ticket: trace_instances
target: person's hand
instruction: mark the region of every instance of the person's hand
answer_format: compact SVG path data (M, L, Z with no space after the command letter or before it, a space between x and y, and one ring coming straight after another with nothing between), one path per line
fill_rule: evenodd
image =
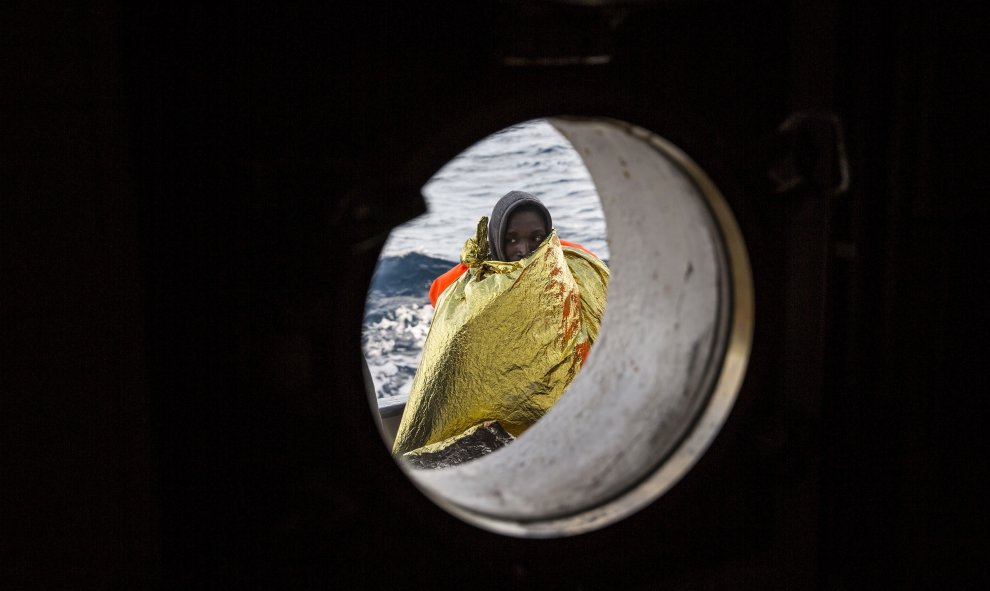
M489 259L488 227L489 216L482 216L478 223L475 237L467 240L462 251L461 258L461 262L469 266Z

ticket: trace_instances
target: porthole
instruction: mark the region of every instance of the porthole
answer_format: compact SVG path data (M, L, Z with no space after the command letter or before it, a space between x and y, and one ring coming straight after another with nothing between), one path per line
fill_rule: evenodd
M491 215L493 206L507 191L525 191L541 201L550 213L559 237L567 243L579 244L604 262L606 269L609 255L604 215L595 187L582 159L565 137L544 119L512 125L477 142L442 167L422 189L429 212L393 229L380 255L366 302L362 335L362 344L373 403L386 444L392 447L434 311L429 295L432 280L455 266L465 241L474 235L480 217Z
M683 477L707 449L729 414L745 374L753 330L753 294L750 268L744 241L728 205L710 179L686 154L654 133L626 123L608 119L560 117L546 120L577 149L597 189L609 230L608 250L610 274L608 301L592 360L576 377L567 392L546 415L510 445L471 462L436 470L423 470L398 462L414 484L438 505L473 525L504 534L523 537L556 537L577 534L608 525L651 503Z

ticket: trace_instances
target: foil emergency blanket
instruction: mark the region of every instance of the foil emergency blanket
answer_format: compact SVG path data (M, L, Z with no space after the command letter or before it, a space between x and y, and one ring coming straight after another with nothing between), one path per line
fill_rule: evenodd
M496 421L509 433L517 437L550 409L576 375L598 333L606 299L609 271L603 262L577 248L562 247L554 229L533 254L518 262L486 261L485 218L481 218L476 238L467 241L461 258L469 269L440 296L393 448L395 454L428 452L438 444L449 445L449 440L486 421Z

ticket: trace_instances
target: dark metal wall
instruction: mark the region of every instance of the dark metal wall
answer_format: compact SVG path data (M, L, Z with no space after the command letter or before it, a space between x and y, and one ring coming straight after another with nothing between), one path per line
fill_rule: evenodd
M975 586L988 523L979 506L985 462L978 452L979 339L987 329L980 231L987 223L985 127L981 120L986 26L964 6L911 3L888 9L867 2L707 2L505 2L221 9L178 6L27 7L5 23L5 45L14 59L3 68L3 369L3 511L4 577L22 588L449 587L570 588L821 588ZM366 285L388 229L424 210L419 188L443 163L480 138L522 119L561 114L610 116L648 128L680 146L710 174L736 212L751 251L757 297L757 326L750 372L728 424L698 466L667 495L634 517L594 533L553 541L504 538L472 528L434 506L394 467L367 413L360 366L360 325ZM837 115L838 128L817 120L786 133L777 128L796 113ZM836 130L843 134L851 182L837 193ZM791 160L795 186L783 191L768 172Z

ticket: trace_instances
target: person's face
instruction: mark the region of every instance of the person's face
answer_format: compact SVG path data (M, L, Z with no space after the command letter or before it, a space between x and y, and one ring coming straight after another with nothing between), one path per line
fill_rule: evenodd
M533 210L524 210L510 214L504 239L503 249L509 261L517 261L524 258L536 250L548 233L543 216Z

